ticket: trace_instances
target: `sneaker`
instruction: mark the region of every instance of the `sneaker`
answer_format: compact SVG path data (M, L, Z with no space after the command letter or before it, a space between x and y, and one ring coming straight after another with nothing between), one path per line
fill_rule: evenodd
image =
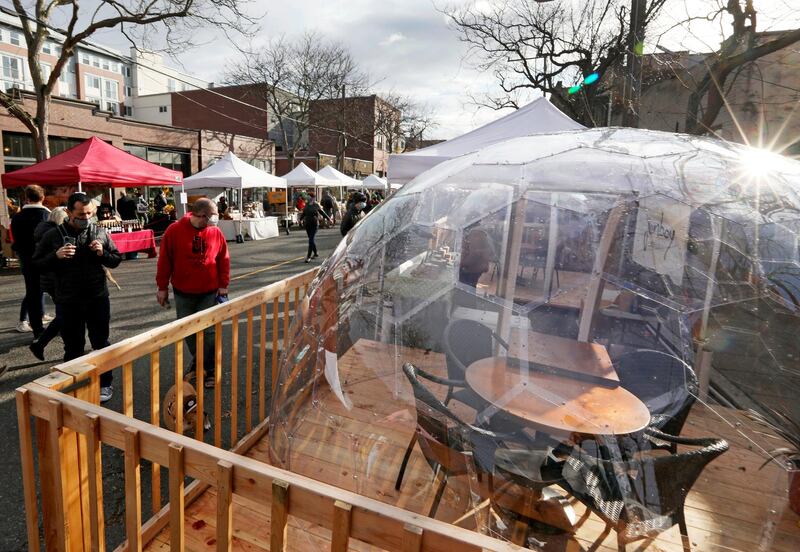
M205 375L204 380L204 387L207 388L214 388L215 386L215 380L213 375Z
M100 403L102 404L108 402L112 398L113 394L113 389L112 385L107 387L100 387Z
M39 340L34 340L29 346L29 348L32 353L38 360L43 361L45 360L44 353L44 348L42 344L37 341Z
M18 323L16 327L16 331L20 333L28 333L33 331L32 328L27 320L23 320Z
M44 323L48 323L52 321L55 317L55 316L48 313L45 313L42 318L42 322Z
M312 257L312 259L315 259L319 257L319 255L318 254L314 254Z
M308 263L310 262L310 258L308 258L303 262Z

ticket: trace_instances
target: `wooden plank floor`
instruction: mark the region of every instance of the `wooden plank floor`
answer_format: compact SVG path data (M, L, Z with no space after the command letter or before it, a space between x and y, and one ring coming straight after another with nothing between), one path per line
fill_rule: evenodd
M400 492L393 489L398 468L414 427L410 387L405 381L397 363L409 360L427 370L443 373L444 362L440 354L407 349L398 356L372 349L372 342L359 341L340 361L340 378L352 405L348 410L326 389L318 389L317 400L300 413L304 421L293 431L290 470L420 513L429 499L432 473L417 445L411 457ZM774 464L760 469L763 457L757 448L775 446L752 441L752 431L743 431L747 423L739 411L696 404L684 429L684 436L720 436L728 440L732 448L708 466L688 496L686 514L693 551L766 551L795 552L800 549L800 519L786 507L786 474ZM234 550L268 551L270 534L269 493L265 492L263 504L234 498ZM546 550L617 550L614 532L598 540L605 525L593 514L583 518L585 510L576 502L574 511L582 520L574 536L534 532L536 538L547 543ZM186 508L186 551L215 550L216 498L212 489ZM464 475L450 480L436 518L451 523L475 505L475 480ZM299 551L330 549L330 532L307 522L290 517L288 549ZM683 551L677 526L650 541L636 541L627 550ZM247 456L269 462L267 437L250 450ZM148 545L147 550L169 550L169 528ZM458 523L473 529L482 517L475 515ZM351 540L351 549L365 552L372 547ZM370 373L358 368L367 356L372 359ZM375 355L386 355L377 362Z

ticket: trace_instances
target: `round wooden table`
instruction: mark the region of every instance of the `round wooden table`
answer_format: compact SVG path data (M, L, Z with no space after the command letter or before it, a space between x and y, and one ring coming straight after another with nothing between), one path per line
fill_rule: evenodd
M535 428L550 432L578 433L590 435L616 435L633 433L643 430L650 422L650 413L640 400L622 387L608 388L566 377L532 371L525 374L524 370L508 365L505 357L494 357L480 360L467 367L466 380L469 386L484 399L496 407L528 423Z

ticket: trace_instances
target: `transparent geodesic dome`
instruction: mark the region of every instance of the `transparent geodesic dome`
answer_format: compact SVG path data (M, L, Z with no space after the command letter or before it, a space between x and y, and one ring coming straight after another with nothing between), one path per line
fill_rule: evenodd
M797 236L800 229L800 164L781 156L709 139L633 129L595 129L513 139L440 165L419 176L359 223L322 267L289 334L271 414L270 451L274 464L400 507L535 548L561 532L582 543L594 541L607 523L623 542L649 538L681 543L680 512L685 512L691 539L700 550L751 550L780 538L786 515L789 460L772 451L787 444L775 428L797 431L800 370L800 273ZM586 511L595 524L575 521Z

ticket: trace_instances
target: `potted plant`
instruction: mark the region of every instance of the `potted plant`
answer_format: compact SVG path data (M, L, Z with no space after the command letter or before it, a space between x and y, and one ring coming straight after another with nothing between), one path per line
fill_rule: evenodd
M768 409L771 419L751 409L747 414L750 419L769 430L769 432L758 432L770 438L782 440L782 446L769 450L770 458L762 464L762 468L771 461L778 460L787 470L789 481L788 491L790 508L800 516L800 425L790 417L785 410Z

